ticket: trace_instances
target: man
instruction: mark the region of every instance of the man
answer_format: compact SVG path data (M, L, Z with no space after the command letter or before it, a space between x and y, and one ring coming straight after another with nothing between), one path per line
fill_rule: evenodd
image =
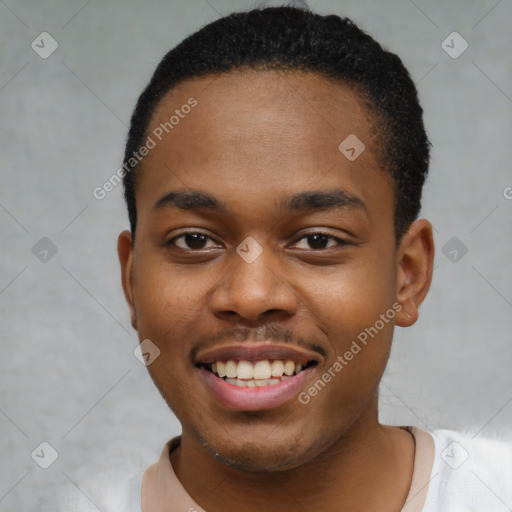
M131 507L137 511L141 497L143 511L357 511L506 510L512 503L505 465L512 466L509 454L496 450L497 472L484 457L495 447L490 441L472 444L454 432L439 430L432 435L417 428L383 426L378 420L378 387L390 353L394 326L407 327L415 323L432 279L434 248L431 223L418 217L423 183L428 172L429 148L415 86L399 58L385 50L349 20L283 6L235 14L215 21L186 39L163 58L137 104L131 122L123 169L130 228L119 235L118 246L124 292L154 383L182 425L182 435L166 443L159 461L146 470ZM463 449L474 458L457 471L439 457L447 447L459 460ZM477 487L473 472L486 484Z

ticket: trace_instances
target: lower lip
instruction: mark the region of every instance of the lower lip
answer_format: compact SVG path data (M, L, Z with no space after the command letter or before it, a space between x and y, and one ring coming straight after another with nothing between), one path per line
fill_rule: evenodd
M220 403L231 409L239 411L255 411L272 409L280 406L296 396L310 373L314 370L314 367L308 368L290 379L285 380L278 384L253 388L245 388L228 383L203 367L200 367L200 374L206 384Z

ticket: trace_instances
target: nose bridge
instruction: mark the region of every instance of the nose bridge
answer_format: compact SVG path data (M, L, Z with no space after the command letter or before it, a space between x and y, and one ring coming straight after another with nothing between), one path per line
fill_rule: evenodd
M293 290L286 284L284 275L280 276L280 258L275 255L270 247L262 245L252 237L247 237L236 249L231 258L229 270L219 283L219 287L214 295L213 306L217 313L230 311L237 313L241 316L254 319L266 311L273 310L280 310L290 312L296 310L296 299Z
M276 264L277 259L273 253L272 248L268 245L263 245L264 242L260 243L250 235L236 247L236 256L233 255L233 268L231 274L230 284L231 288L239 286L241 287L248 286L247 293L260 293L266 294L271 292L278 284L279 279L275 274L279 271Z

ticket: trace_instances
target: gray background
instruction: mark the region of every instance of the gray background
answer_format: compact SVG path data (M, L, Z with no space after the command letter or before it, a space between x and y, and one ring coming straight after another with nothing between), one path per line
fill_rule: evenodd
M120 185L100 202L91 193L119 168L129 120L135 101L163 54L192 31L230 11L255 6L253 1L220 0L162 1L4 1L0 1L1 54L0 103L2 119L0 213L2 244L0 290L2 351L0 420L1 448L0 511L55 510L57 491L74 494L85 510L102 510L101 495L87 483L90 473L146 467L157 458L166 440L179 432L179 425L162 400L142 364L132 354L137 343L121 290L116 249L117 233L128 226ZM400 55L417 83L433 148L431 173L425 189L423 215L434 223L437 248L435 278L417 324L409 329L397 329L391 358L381 388L381 418L384 423L417 426L426 430L448 428L482 436L500 436L510 430L512 415L512 351L510 347L512 322L511 232L512 196L512 98L512 1L312 1L308 5L319 13L347 15L389 49ZM47 470L41 469L30 456L41 441L48 441L60 456ZM459 58L453 60L440 45L453 30L459 32L470 46ZM48 31L60 46L48 59L41 58L30 46L42 31ZM31 249L44 236L54 243L58 253L41 262ZM458 237L458 261L450 261L452 247L442 250L452 237ZM468 249L461 259L460 243Z

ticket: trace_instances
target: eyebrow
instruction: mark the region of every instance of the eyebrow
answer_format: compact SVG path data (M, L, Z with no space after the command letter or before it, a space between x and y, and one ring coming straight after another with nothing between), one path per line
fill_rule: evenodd
M367 206L362 199L347 191L340 189L333 189L329 190L317 190L298 193L284 198L277 202L276 207L279 214L283 215L289 213L305 213L319 211L354 209L359 209L368 214ZM226 203L210 194L195 190L185 192L173 191L167 193L158 199L153 208L153 212L174 207L183 210L204 210L221 213L228 213L229 209Z
M362 199L342 189L323 190L302 192L285 198L278 202L277 207L279 213L284 214L292 212L297 213L305 213L317 211L339 210L350 209L361 209L368 215L368 210L366 205Z
M216 212L222 212L224 213L228 211L227 205L222 201L207 193L194 190L188 192L172 191L164 195L158 199L153 208L153 212L171 207L175 207L184 210L192 210L203 209Z

